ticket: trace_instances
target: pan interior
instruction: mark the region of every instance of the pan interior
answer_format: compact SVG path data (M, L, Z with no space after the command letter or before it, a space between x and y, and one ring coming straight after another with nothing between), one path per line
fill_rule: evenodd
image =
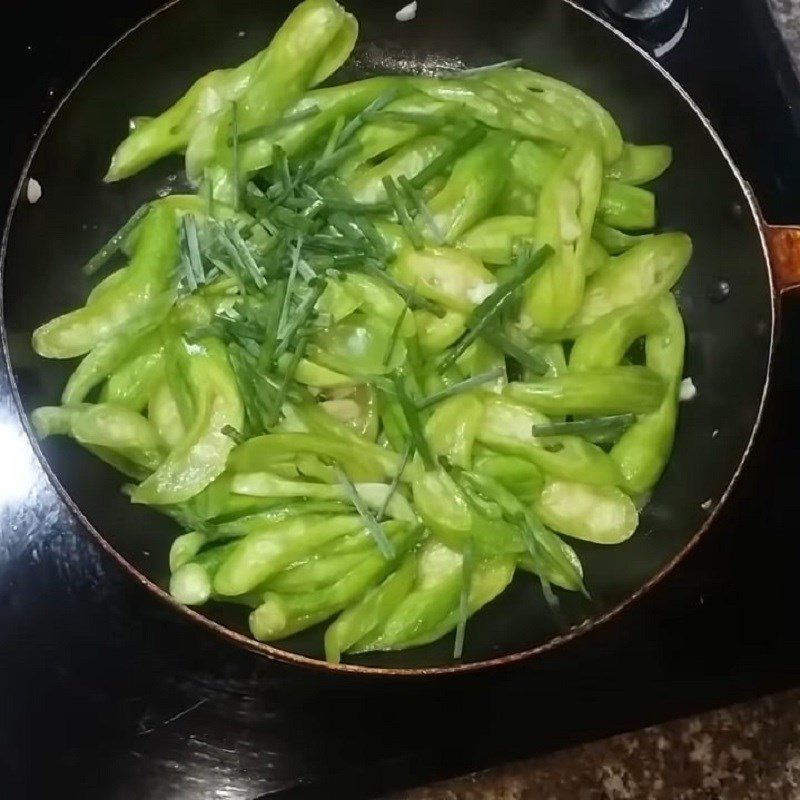
M639 533L625 545L609 548L577 544L594 600L591 606L576 597L564 597L564 614L573 625L605 612L629 598L683 550L727 488L747 448L759 415L769 364L773 326L772 297L759 233L742 185L703 122L669 82L637 52L578 9L551 0L481 3L427 0L414 23L395 22L396 3L354 0L346 4L361 23L360 43L353 61L338 77L340 81L375 72L425 72L446 65L478 65L521 56L527 66L578 85L602 102L617 119L627 140L639 143L669 142L675 149L674 167L656 184L661 228L686 230L694 238L695 256L677 291L688 329L687 373L699 389L696 399L683 405L673 458L642 517ZM126 132L128 116L153 113L167 106L193 79L212 68L238 63L264 45L294 4L281 0L185 0L163 11L123 39L82 80L51 121L34 154L29 171L43 186L43 197L35 206L22 202L12 211L3 276L3 302L9 359L24 410L55 403L73 364L44 361L31 352L30 334L37 325L82 303L90 287L78 268L141 203L180 184L180 159L163 161L134 178L108 187L100 183L111 152ZM158 585L166 586L168 547L177 529L165 517L131 503L119 492L121 479L111 470L67 440L52 439L41 447L56 479L91 524L124 559ZM523 574L509 591L470 621L463 662L481 661L535 648L559 633L534 581ZM364 658L359 664L402 668L442 666L453 662L451 639L415 651ZM284 650L321 657L319 629L279 644ZM207 614L237 631L246 632L244 613L209 607ZM717 302L719 281L727 281L731 290L725 302Z

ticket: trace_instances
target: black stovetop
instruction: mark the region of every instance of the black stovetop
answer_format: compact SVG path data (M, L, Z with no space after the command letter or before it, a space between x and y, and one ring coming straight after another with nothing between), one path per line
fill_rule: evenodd
M0 378L0 797L62 796L109 800L136 799L363 797L618 732L795 684L800 665L794 585L799 549L800 490L792 456L800 450L800 306L787 303L767 420L740 486L712 532L674 575L619 620L537 661L483 675L410 682L327 676L273 663L231 649L173 616L118 570L84 534L46 480L19 425L4 367ZM676 45L660 58L715 122L771 222L800 222L800 89L763 0L691 0L688 27ZM33 136L58 98L104 46L157 3L152 0L118 0L101 14L68 3L47 11L37 3L18 8L19 19L0 30L0 49L11 62L6 74L6 118L0 128L0 191L6 204Z

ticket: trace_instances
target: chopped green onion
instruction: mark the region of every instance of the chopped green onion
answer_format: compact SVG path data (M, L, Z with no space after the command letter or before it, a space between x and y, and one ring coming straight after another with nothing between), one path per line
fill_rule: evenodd
M280 387L274 401L272 411L269 418L270 422L269 427L275 424L279 419L283 404L288 394L290 385L293 380L300 361L304 355L307 343L306 337L300 336L297 341L294 351L288 364Z
M286 289L280 314L278 325L278 335L282 338L285 331L291 302L294 292L294 286L299 268L300 254L303 242L303 235L301 234L296 240L292 256L292 261Z
M235 281L237 284L238 289L240 293L244 293L245 289L240 277L238 273L230 268L229 266L219 259L212 256L208 256L208 260L221 272L229 278Z
M398 487L404 471L414 451L413 445L410 441L406 446L399 466L397 471L393 477L386 496L376 516L378 522L382 521L388 508L390 502Z
M492 315L501 304L515 291L528 281L533 274L543 265L553 252L553 248L548 245L544 245L531 255L527 248L521 250L517 265L512 275L505 280L487 297L474 309L471 316L473 324L479 322L483 317Z
M545 375L548 369L548 364L539 356L535 352L527 350L519 345L509 336L501 330L490 326L483 330L482 336L487 342L537 375Z
M88 276L92 275L102 268L113 255L118 251L130 234L142 220L150 209L150 204L146 203L137 209L131 217L85 265L82 270L84 274Z
M392 177L387 175L383 177L382 182L399 221L406 233L415 249L421 249L424 245L424 241L414 222L409 214L408 210Z
M619 432L630 426L635 420L635 414L620 414L579 420L532 425L532 436L543 437L567 435L575 435L592 436Z
M276 350L276 355L280 355L284 352L289 349L295 336L309 319L314 311L315 305L325 288L327 282L323 279L317 278L312 286L310 291L299 305L288 324L283 337Z
M337 253L347 255L353 254L353 245L351 241L340 235L320 233L310 238L307 243L307 247L316 251L326 253Z
M580 574L570 560L564 556L563 552L558 544L558 537L546 528L532 509L526 506L522 510L522 526L525 533L529 551L534 561L551 560L559 568L569 573L572 582L586 598L590 597L589 593Z
M306 219L314 219L325 207L325 202L321 199L317 199L306 206L301 213L301 216Z
M498 305L494 306L490 313L482 317L476 321L468 320L468 330L457 343L442 359L437 367L438 373L443 373L450 369L465 352L468 348L479 336L483 335L484 331L493 321L495 317L499 315L505 305L509 301L509 297L505 297Z
M352 142L327 155L322 156L315 164L311 170L310 177L317 180L329 175L337 169L340 164L350 157L359 153L361 149L357 143Z
M323 149L321 157L324 159L330 157L334 151L345 124L345 119L343 115L339 115L336 119L327 141Z
M276 121L255 127L246 132L240 133L239 138L240 143L246 142L259 138L276 130L290 126L302 121L309 119L319 114L321 110L318 105L313 105L291 114L285 116ZM232 136L228 143L232 145Z
M307 174L310 169L310 165L306 162L302 162L298 165L293 182L294 187L299 186L306 180Z
M339 233L344 238L357 245L363 245L366 240L364 235L360 228L356 225L352 216L343 212L336 212L331 214L328 220L329 224L333 230Z
M263 289L268 285L254 258L249 247L231 221L226 221L224 228L225 232L233 250L238 254L240 263L243 265L245 270L259 289Z
M210 176L210 171L207 167L204 171L204 176L203 187L206 200L206 210L207 216L213 219L215 215L214 180Z
M474 567L474 549L471 541L465 549L462 558L462 580L459 599L459 616L454 645L453 658L458 660L462 658L465 638L466 626L469 614L469 597Z
M216 240L219 245L225 252L230 259L231 268L235 271L240 280L243 280L244 276L249 274L240 254L234 244L229 238L226 230L221 224L216 223L212 229L216 235Z
M194 275L195 281L197 285L205 283L205 276L203 267L196 222L193 214L185 214L182 219L183 232L186 245L189 264Z
M388 366L394 353L401 328L409 309L408 303L406 303L395 321L390 337L386 352L383 361L383 366Z
M295 232L310 233L315 226L313 218L295 212L284 206L275 206L272 213L272 217L273 221Z
M397 89L393 88L388 90L376 98L361 111L357 114L345 125L337 139L336 143L336 147L340 148L348 143L356 133L368 120L370 115L382 109L396 98L398 93Z
M251 356L241 343L232 343L229 347L230 362L242 395L246 415L251 431L257 433L267 429L274 398L267 389L272 390L272 386L265 378L260 381Z
M499 379L505 376L505 369L502 367L497 367L491 371L471 377L460 382L454 384L421 400L417 404L417 408L421 411L439 403L446 399L469 391L477 387Z
M434 159L409 181L415 189L422 189L426 184L449 168L459 157L483 140L487 134L487 129L480 125L475 125L459 139L452 143L450 147Z
M293 186L293 182L286 152L278 143L273 146L273 168L277 179L280 183L284 196L290 194Z
M551 583L547 579L540 575L539 579L543 594L548 607L560 630L565 631L569 628L563 613L560 602L552 587Z
M358 265L361 270L370 275L386 283L410 305L412 309L418 309L428 311L439 318L443 318L446 314L444 310L436 304L418 294L408 287L395 279L385 271L382 270L369 260L365 260L364 262Z
M485 299L473 310L467 323L468 329L466 333L458 343L439 364L438 371L443 372L450 368L463 354L469 346L498 315L513 293L525 283L544 263L553 251L548 244L541 248L525 263L520 264L512 276L503 282Z
M263 371L271 367L275 357L280 329L281 314L288 303L289 295L288 281L282 280L278 282L277 290L272 296L267 304L266 315L258 360L258 368ZM281 311L276 310L281 307Z
M371 220L367 216L353 216L353 222L361 231L364 236L370 244L372 249L380 261L385 261L387 258L387 250L385 242Z
M337 476L350 501L364 521L366 528L375 541L377 547L386 560L391 560L395 558L395 550L379 523L368 506L358 492L356 487L341 467L337 467Z
M380 111L371 113L368 117L369 121L377 121L381 122L388 121L416 125L426 128L439 128L448 122L448 115L445 113L430 113L407 111L397 111L389 109L385 109Z
M437 244L443 244L445 239L444 235L421 194L412 184L405 175L401 175L398 179L398 183L406 196L419 215L425 222Z
M431 469L434 465L434 460L424 433L422 424L416 404L406 391L402 376L396 372L391 375L398 402L406 421L415 449L421 456L426 465Z
M389 212L393 209L390 203L364 203L354 200L332 197L324 194L321 198L326 207L333 211L342 211L354 214L377 214Z

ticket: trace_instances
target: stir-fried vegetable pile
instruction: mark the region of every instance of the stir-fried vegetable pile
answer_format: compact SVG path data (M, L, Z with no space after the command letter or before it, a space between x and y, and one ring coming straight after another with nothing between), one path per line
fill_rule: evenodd
M625 541L638 527L637 505L661 476L672 447L684 353L684 326L671 291L691 257L691 242L684 233L655 233L655 196L641 186L668 168L669 147L626 145L611 115L579 89L509 63L433 77L383 76L317 89L347 58L356 40L357 21L332 0L306 0L295 9L267 48L237 68L217 70L198 80L176 104L157 117L138 117L113 157L106 181L125 179L167 154L182 153L197 194L165 196L140 209L84 269L90 274L115 266L93 289L84 306L36 329L35 351L48 358L82 358L65 387L60 406L37 409L32 418L39 435L68 435L132 479L129 496L175 517L187 530L172 545L170 592L183 604L232 601L250 607L250 630L259 641L277 640L327 620L325 656L415 647L455 631L455 657L461 657L467 618L506 589L518 567L537 576L550 604L558 601L552 588L585 593L580 561L561 535L606 545Z

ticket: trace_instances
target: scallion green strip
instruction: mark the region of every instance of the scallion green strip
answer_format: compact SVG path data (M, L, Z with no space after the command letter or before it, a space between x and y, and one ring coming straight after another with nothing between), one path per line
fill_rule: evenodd
M277 121L255 127L246 132L240 133L239 138L240 143L247 142L261 137L272 132L295 124L309 119L319 114L321 110L319 106L313 105L294 113L286 115ZM232 136L228 143L232 144Z
M291 193L293 186L293 182L286 152L278 143L273 146L273 167L276 179L280 184L283 191L283 196L287 196Z
M333 229L351 242L357 245L369 244L360 228L355 223L353 218L350 214L343 212L334 212L328 219L329 224Z
M336 118L320 158L325 159L331 156L336 147L345 124L345 117L341 115Z
M525 263L520 264L511 277L504 281L484 300L473 310L467 323L468 329L466 333L453 349L443 358L439 365L438 370L443 373L452 366L463 354L469 346L497 316L514 291L521 287L544 263L553 251L548 244L541 248Z
M292 261L289 274L286 291L284 296L278 324L278 336L283 337L287 323L292 298L294 294L294 286L298 273L300 257L303 241L303 236L301 233L296 240L292 255Z
M451 350L442 358L437 367L438 373L444 373L453 366L475 340L484 333L500 313L505 305L509 300L508 296L495 306L490 313L481 317L477 321L469 319L467 331Z
M200 285L205 283L205 276L204 272L196 222L193 214L185 214L182 219L183 231L187 248L187 253L190 265L194 274L196 284Z
M505 280L487 297L474 309L471 316L473 324L477 323L482 318L490 315L515 291L527 282L530 278L545 262L553 252L553 247L545 245L531 255L527 253L521 256L516 268L510 276Z
M534 561L544 562L551 561L560 568L570 573L572 582L579 587L580 592L586 597L591 597L579 572L564 554L556 543L558 538L546 528L531 507L524 507L520 521L525 534L529 551Z
M310 178L318 180L330 174L336 170L341 163L351 156L355 155L360 152L360 147L356 142L351 142L327 155L323 155L314 165L310 172Z
M398 281L386 272L378 267L371 261L367 260L357 265L361 270L370 275L386 283L410 305L412 309L418 309L428 311L439 318L443 318L447 314L444 310L433 302L419 295L407 286Z
M186 286L190 294L191 293L195 292L198 288L193 268L186 252L182 252L180 256L180 267L186 282Z
M299 306L289 322L283 337L276 350L276 355L280 355L291 347L296 334L308 320L312 314L317 301L324 291L326 284L324 279L317 277L308 293Z
M388 366L394 353L401 328L409 309L408 303L406 303L395 321L390 337L386 352L384 356L383 363L384 366Z
M238 273L232 269L220 259L216 258L212 256L208 256L208 260L221 272L226 276L236 282L240 293L242 294L246 291Z
M308 219L314 219L325 207L325 203L322 199L317 199L305 206L301 213L301 217Z
M406 446L399 466L397 471L393 477L386 496L376 516L377 521L381 522L384 518L390 502L398 487L404 471L414 451L413 445L410 441Z
M391 204L387 203L364 203L357 201L344 198L338 198L327 195L322 195L322 202L332 211L339 211L348 212L354 214L381 214L386 213L392 210Z
M337 476L350 501L364 521L366 528L375 541L377 547L386 560L391 560L395 558L395 550L376 518L359 493L356 487L341 467L337 467Z
M267 387L272 388L267 382L258 382L258 377L250 361L250 356L245 348L239 343L232 343L229 347L229 357L242 397L249 426L252 432L260 432L266 429L274 395L267 396Z
M370 115L382 109L395 99L398 95L398 91L395 87L383 93L376 98L346 124L339 135L335 146L340 148L347 144L357 132L368 120Z
M353 217L354 224L359 228L364 236L369 242L373 251L379 260L385 261L388 255L386 244L375 226L367 216L362 215L358 215Z
M528 351L519 345L503 331L497 328L490 326L483 329L482 337L490 344L498 349L507 356L513 359L536 375L545 375L548 369L548 365L546 361L532 351Z
M385 109L380 111L371 113L368 117L368 121L376 121L383 122L388 121L416 125L426 128L439 128L448 122L448 116L444 113L430 113L406 111L397 111L389 109Z
M416 450L420 454L428 468L433 468L435 463L425 436L417 405L407 392L401 374L394 372L391 377L395 389L396 397L406 421L412 441Z
M263 330L258 359L258 367L260 371L266 371L271 367L275 357L279 335L282 310L288 305L289 299L288 281L281 280L277 282L276 290L266 305Z
M393 178L387 175L383 177L382 182L399 221L405 232L415 249L421 249L424 245L424 241L422 236L411 217L404 201Z
M272 410L269 417L269 428L279 420L284 400L288 396L290 385L293 380L300 361L304 355L307 343L306 337L300 336L297 340L294 351L288 364L281 384L273 404Z
M487 129L480 125L476 125L459 139L452 143L450 147L434 159L410 180L415 189L422 189L426 184L449 168L458 158L484 139L487 134Z
M421 411L431 407L449 398L469 391L480 386L497 380L505 376L505 369L502 367L497 367L491 371L471 377L460 382L454 384L421 400L417 404L417 408Z
M453 659L462 659L466 629L469 613L469 596L474 568L474 547L470 541L465 549L462 558L462 580L459 598L459 615L454 644Z
M635 420L635 414L622 414L587 419L535 425L532 428L532 434L537 437L542 437L566 435L595 435L609 432L611 430L621 430L630 426Z
M405 175L401 175L398 179L398 184L412 206L425 223L430 231L433 239L439 244L443 244L445 239L444 235L421 194L412 184Z
M137 209L131 217L84 266L82 270L85 275L90 276L100 270L119 249L131 233L145 217L150 208L150 204L146 203Z
M210 178L210 170L206 168L204 178L204 191L206 202L206 213L209 218L214 219L215 217L215 207L214 182L212 178Z
M247 244L232 222L229 221L225 223L224 230L233 250L238 254L240 262L244 267L247 274L251 277L257 288L262 289L266 288L267 284L266 280L260 270Z

